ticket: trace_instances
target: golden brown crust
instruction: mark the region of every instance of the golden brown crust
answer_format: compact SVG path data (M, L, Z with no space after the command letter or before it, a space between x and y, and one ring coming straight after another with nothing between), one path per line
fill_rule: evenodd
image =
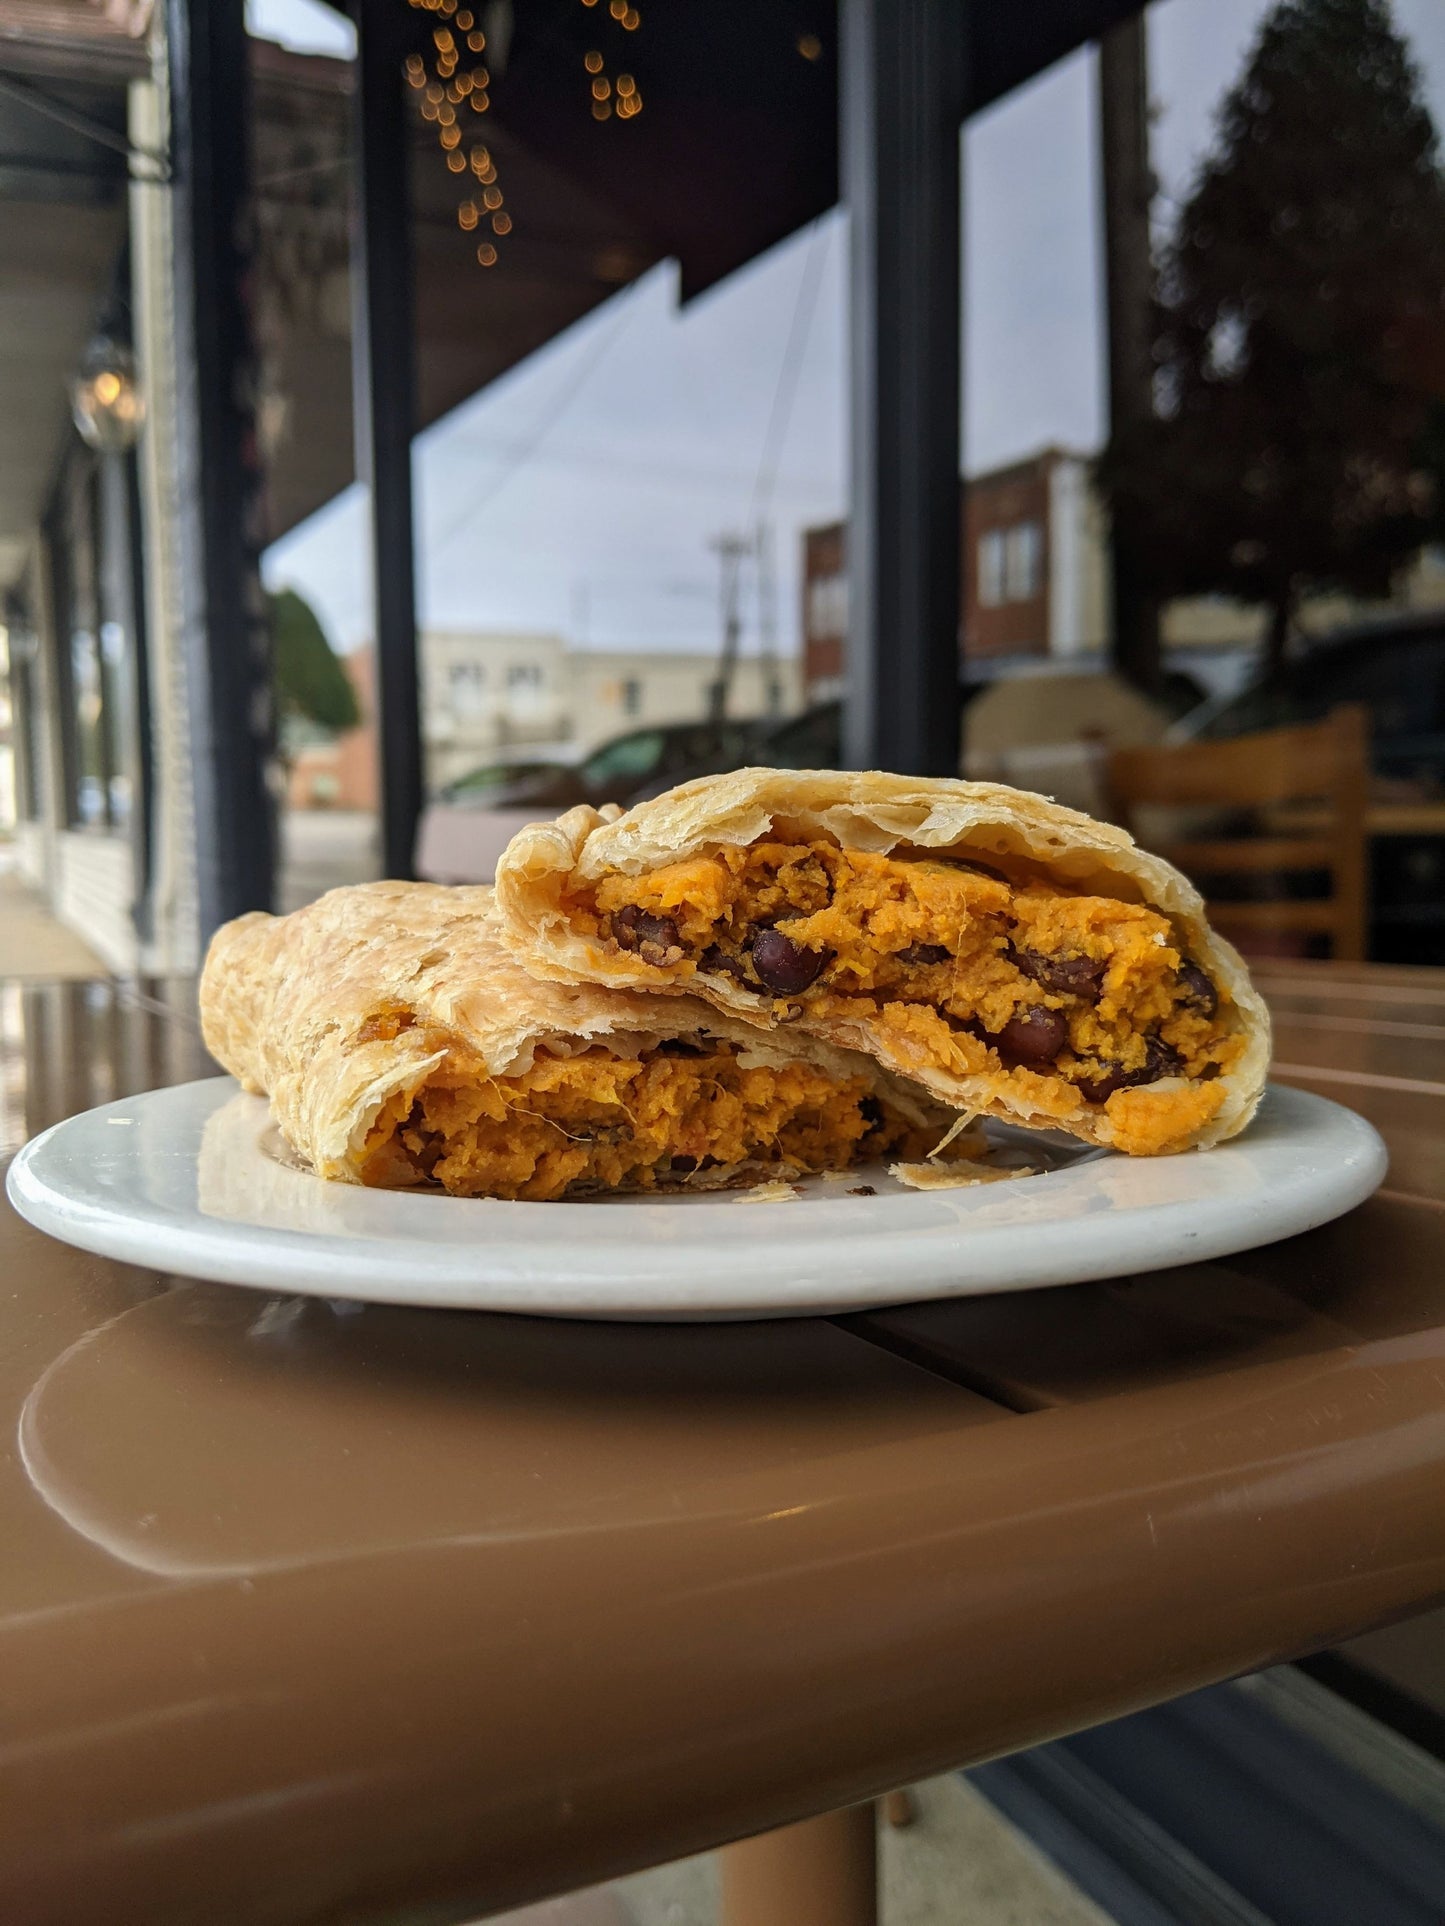
M1233 1136L1249 1122L1263 1092L1270 1055L1269 1016L1237 951L1209 928L1199 893L1177 869L1137 847L1126 832L1036 795L997 784L863 773L752 768L695 780L625 813L581 807L519 833L498 864L496 891L504 938L529 969L559 980L669 993L680 991L636 955L579 934L568 921L567 897L612 873L639 874L715 845L746 845L765 837L803 841L821 837L880 853L909 849L998 860L1017 874L1152 907L1172 918L1188 951L1227 993L1225 1007L1245 1040L1239 1060L1219 1081L1223 1098L1211 1119L1183 1147L1206 1146ZM810 1018L806 1004L789 1030L808 1029L838 1044L875 1053L893 1072L913 1078L944 1103L1016 1123L1045 1123L1101 1145L1113 1143L1113 1127L1106 1107L1084 1104L1073 1117L1036 1116L1023 1096L991 1079L957 1074L903 1056L898 1042L879 1025ZM725 975L697 971L685 989L755 1027L771 1020L754 995Z
M808 1060L842 1078L863 1075L877 1092L918 1121L934 1116L934 1107L870 1060L801 1034L770 1037L692 997L659 998L584 982L572 985L540 980L518 964L500 939L490 888L380 882L335 890L287 917L252 913L222 927L211 943L200 986L201 1023L209 1050L248 1090L270 1096L273 1115L286 1140L324 1177L359 1183L367 1134L390 1099L412 1095L449 1061L479 1066L478 1075L505 1077L524 1073L541 1047L564 1051L608 1040L629 1049L705 1034L734 1041L763 1061Z

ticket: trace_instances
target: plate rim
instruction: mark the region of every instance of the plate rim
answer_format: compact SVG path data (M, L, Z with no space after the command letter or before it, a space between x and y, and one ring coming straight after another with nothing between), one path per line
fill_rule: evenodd
M595 1200L547 1204L395 1194L409 1204L454 1211L497 1213L546 1213L537 1237L486 1245L491 1271L462 1278L435 1257L462 1248L457 1241L438 1241L420 1261L402 1226L390 1238L235 1222L154 1202L144 1212L105 1204L82 1182L67 1189L46 1168L56 1143L118 1112L194 1109L188 1164L196 1168L203 1122L242 1093L233 1078L211 1077L140 1093L63 1119L25 1144L10 1165L6 1189L18 1213L40 1231L115 1261L279 1295L580 1318L669 1321L838 1315L891 1305L1059 1286L1214 1259L1310 1230L1354 1208L1382 1182L1389 1156L1377 1129L1357 1112L1312 1091L1273 1083L1264 1096L1271 1122L1283 1106L1303 1142L1333 1136L1344 1146L1308 1178L1256 1197L1250 1210L1228 1197L1137 1203L1027 1226L985 1225L972 1230L973 1251L962 1244L969 1214L999 1192L997 1186L850 1201L847 1237L813 1235L815 1278L796 1279L811 1214L842 1202L843 1192L790 1202L783 1224L771 1207L740 1208L736 1192L689 1198L684 1213L663 1199ZM685 1221L694 1234L654 1241L595 1236L609 1218L641 1209ZM1105 1155L1019 1181L1057 1191L1115 1167L1145 1164ZM1279 1142L1250 1143L1253 1126L1231 1143L1182 1157L1279 1156ZM760 1283L745 1261L773 1243L779 1246L780 1280ZM667 1295L680 1256L692 1261L706 1251L702 1277ZM585 1277L548 1275L573 1267L585 1242L591 1256ZM1033 1263L1007 1263L1009 1241L1035 1254ZM411 1284L399 1282L400 1245L410 1251ZM959 1256L978 1256L991 1260L960 1271ZM905 1209L911 1220L889 1226L882 1219ZM726 1230L720 1256L706 1233ZM1147 1164L1165 1171L1182 1159L1160 1158ZM577 1222L564 1235L554 1213Z

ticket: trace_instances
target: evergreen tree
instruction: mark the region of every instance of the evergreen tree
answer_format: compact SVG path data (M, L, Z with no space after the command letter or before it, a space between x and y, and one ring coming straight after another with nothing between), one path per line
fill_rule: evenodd
M1100 465L1104 490L1145 554L1161 595L1219 592L1270 607L1271 663L1279 666L1300 594L1329 586L1359 596L1385 595L1401 566L1445 524L1440 485L1445 478L1445 191L1432 121L1386 0L1283 0L1264 20L1244 74L1222 104L1214 147L1161 262L1155 346L1158 416L1115 440Z
M314 612L301 596L289 589L268 596L277 709L280 720L301 719L337 732L355 727L362 720L354 689Z

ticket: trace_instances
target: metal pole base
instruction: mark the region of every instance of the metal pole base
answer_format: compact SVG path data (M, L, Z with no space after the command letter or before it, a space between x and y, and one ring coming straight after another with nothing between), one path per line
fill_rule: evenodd
M881 1802L884 1818L893 1829L902 1829L912 1825L917 1818L917 1806L912 1792L906 1788L901 1788L888 1793Z
M724 1848L720 1856L722 1873L722 1926L878 1926L875 1805L866 1803L755 1837Z

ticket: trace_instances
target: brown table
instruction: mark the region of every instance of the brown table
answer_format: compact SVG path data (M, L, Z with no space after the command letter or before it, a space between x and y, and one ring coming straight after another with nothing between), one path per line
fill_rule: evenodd
M1380 1125L1394 1154L1387 1190L1339 1224L1239 1258L1103 1284L851 1318L709 1328L611 1327L289 1301L163 1278L69 1251L5 1214L0 1250L0 1914L10 1926L93 1918L158 1926L461 1919L861 1802L909 1780L1015 1749L1418 1612L1445 1593L1445 973L1289 963L1270 968L1282 1075L1355 1105ZM0 1112L12 1141L90 1102L206 1071L185 986L145 993L100 983L0 989ZM767 1844L735 1849L736 1894L771 1866ZM837 1838L867 1875L861 1823L841 1821Z

